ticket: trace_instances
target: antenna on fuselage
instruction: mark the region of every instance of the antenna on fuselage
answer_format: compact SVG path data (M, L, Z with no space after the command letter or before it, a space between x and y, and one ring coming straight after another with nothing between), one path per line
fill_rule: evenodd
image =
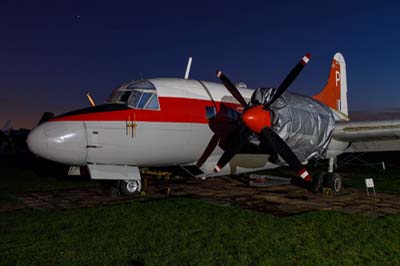
M89 92L90 91L87 91L86 95L92 107L96 106L95 105L95 103Z
M185 74L184 79L188 79L189 77L192 60L192 57L189 57L186 70Z

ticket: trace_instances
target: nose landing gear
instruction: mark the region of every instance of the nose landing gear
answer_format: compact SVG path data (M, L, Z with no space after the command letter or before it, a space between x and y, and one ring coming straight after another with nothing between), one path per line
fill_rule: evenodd
M140 192L142 187L141 180L120 180L118 186L120 193L127 196L132 196Z

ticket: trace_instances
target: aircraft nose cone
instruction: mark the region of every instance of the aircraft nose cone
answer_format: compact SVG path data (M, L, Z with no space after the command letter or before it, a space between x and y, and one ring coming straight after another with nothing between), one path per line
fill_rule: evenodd
M40 156L41 157L47 153L48 147L48 143L47 138L43 130L43 127L39 126L31 131L28 136L27 139L27 144L30 151L36 155Z
M258 105L248 108L242 115L242 120L246 126L247 127L252 131L256 133L261 133L262 129L267 126L271 127L271 115L269 111L265 110L263 105Z
M33 129L28 136L27 141L28 146L31 152L43 158L65 164L78 166L86 164L86 158L87 154L86 145L87 145L86 138L86 132L82 122L46 122Z

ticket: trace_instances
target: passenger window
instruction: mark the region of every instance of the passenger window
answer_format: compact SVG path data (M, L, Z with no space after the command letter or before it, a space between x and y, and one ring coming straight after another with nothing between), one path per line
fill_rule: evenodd
M207 119L211 119L216 116L216 111L215 107L211 106L206 106L206 117Z

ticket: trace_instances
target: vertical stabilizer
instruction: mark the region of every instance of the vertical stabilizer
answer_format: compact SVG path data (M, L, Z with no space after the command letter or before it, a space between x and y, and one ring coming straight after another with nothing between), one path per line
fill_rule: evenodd
M347 91L347 85L346 66L344 58L341 53L336 53L332 61L330 72L327 83L323 90L319 94L314 96L313 98L327 105L331 108L336 110L347 116L348 116Z

